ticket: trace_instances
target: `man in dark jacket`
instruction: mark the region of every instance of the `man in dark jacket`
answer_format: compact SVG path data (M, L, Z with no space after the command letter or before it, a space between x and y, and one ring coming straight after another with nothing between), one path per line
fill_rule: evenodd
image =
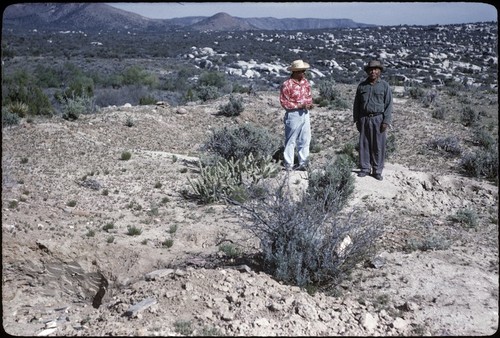
M388 83L380 78L384 68L382 64L379 60L372 60L364 67L368 77L358 85L353 106L353 119L360 134L359 139L359 162L360 170L357 176L362 177L371 175L378 180L383 180L382 174L384 167L386 144L386 131L391 124L393 107L392 100L392 91Z

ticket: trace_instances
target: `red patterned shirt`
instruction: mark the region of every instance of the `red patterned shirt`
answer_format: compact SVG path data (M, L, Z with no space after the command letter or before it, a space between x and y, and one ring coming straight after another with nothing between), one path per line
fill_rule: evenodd
M285 109L296 109L303 106L305 104L307 105L312 104L312 94L310 85L307 79L303 78L300 82L292 78L287 79L281 87L280 92L280 102L281 106Z

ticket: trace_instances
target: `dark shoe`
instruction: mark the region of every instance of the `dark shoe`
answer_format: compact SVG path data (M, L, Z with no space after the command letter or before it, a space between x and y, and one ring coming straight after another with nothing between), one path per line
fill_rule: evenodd
M296 169L294 170L299 171L307 171L307 165L300 165L294 168Z
M373 177L378 180L381 181L383 180L383 178L381 174L374 174Z
M358 173L357 176L360 177L364 177L368 175L368 174L369 173L365 172L362 171Z

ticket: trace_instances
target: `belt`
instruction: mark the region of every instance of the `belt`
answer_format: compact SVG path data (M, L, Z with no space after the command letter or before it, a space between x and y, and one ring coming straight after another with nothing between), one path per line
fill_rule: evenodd
M367 114L364 116L369 117L374 117L380 115L382 115L382 113L375 113L371 114Z
M307 109L303 108L297 108L295 109L285 109L286 112L289 113L287 112L302 111L307 111Z

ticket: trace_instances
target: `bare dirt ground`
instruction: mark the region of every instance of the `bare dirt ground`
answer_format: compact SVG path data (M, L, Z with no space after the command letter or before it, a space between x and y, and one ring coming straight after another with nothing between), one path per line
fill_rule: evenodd
M469 131L455 119L439 120L431 118L430 111L414 100L395 94L394 126L389 132L395 135L397 150L388 158L383 182L370 177L356 178L355 191L347 209L362 210L367 216L383 220L384 233L378 244L377 264L359 266L341 286L342 292L332 295L317 293L312 295L296 287L279 283L266 274L246 266L223 266L211 264L210 257L221 256L218 244L231 241L249 250L257 249L258 241L243 229L223 204L199 205L182 197L181 190L189 189L188 178L196 179L198 148L206 139L210 128L252 122L282 135L282 115L276 92L260 92L244 98L245 110L238 118L215 116L218 108L227 98L208 103L184 106L182 111L169 106L108 107L93 115L85 115L72 122L58 118L39 119L2 130L2 322L6 334L25 336L95 336L268 335L288 336L445 335L468 336L493 335L498 329L499 282L498 273L498 187L490 182L460 175L457 168L458 159L424 151L426 141L437 136L456 135L466 145L470 137ZM312 154L312 166L318 166L357 137L350 111L315 108L312 112L313 137L321 144L321 151ZM479 219L477 227L468 228L449 220L449 216L463 209L475 210ZM293 172L289 183L298 188L307 186L307 172ZM354 86L342 86L344 97L351 98ZM136 236L129 235L129 227L141 228L142 232ZM129 161L119 159L126 150L133 155ZM418 247L418 243L435 244L429 248ZM174 240L171 247L164 246L168 239ZM491 109L496 117L499 103ZM493 122L498 132L498 118Z

